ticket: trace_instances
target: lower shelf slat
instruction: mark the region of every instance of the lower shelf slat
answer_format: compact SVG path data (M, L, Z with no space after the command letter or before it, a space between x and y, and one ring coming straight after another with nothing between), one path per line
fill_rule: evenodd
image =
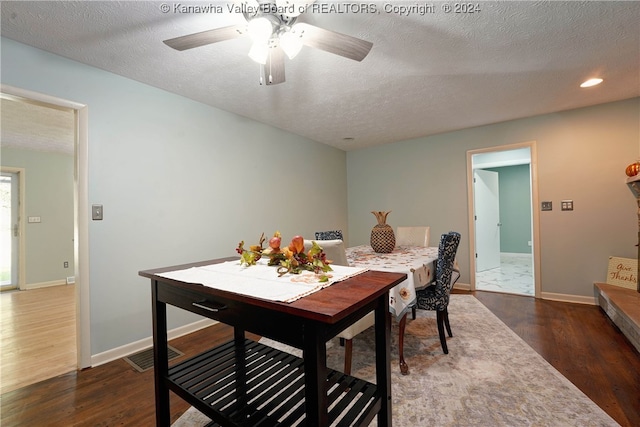
M171 389L214 421L208 426L272 427L305 426L304 385L304 364L302 359L246 338L243 347L236 347L233 340L169 368L168 382ZM329 424L343 426L357 426L370 421L380 409L381 403L374 384L330 369L327 380L329 407Z

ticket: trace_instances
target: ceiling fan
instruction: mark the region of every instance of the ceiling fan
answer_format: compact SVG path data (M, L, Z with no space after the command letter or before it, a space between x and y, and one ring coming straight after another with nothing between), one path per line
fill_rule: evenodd
M248 54L252 59L260 64L260 84L273 85L285 82L284 57L285 53L292 60L304 45L329 52L353 60L362 61L374 45L370 42L347 35L297 21L298 16L317 0L244 0L230 6L229 10L241 12L248 23L223 27L165 40L165 44L172 48L181 51L236 38L248 33L254 42Z

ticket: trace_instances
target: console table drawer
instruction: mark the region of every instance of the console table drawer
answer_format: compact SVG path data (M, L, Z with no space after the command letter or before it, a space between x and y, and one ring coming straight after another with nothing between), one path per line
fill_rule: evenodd
M303 334L303 323L295 320L290 315L256 306L250 308L234 299L225 298L219 295L211 295L205 292L198 292L183 288L176 287L160 282L158 286L158 299L163 302L218 321L241 328L247 331L274 339L299 348L302 344L301 338ZM201 290L206 291L204 285Z

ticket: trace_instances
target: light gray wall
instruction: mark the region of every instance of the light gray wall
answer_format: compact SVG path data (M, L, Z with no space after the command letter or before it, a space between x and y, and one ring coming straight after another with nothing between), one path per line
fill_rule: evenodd
M37 216L41 217L41 223L24 223L25 265L25 282L26 286L62 280L74 275L74 251L73 247L74 217L74 197L73 193L74 177L74 156L65 154L1 147L1 165L24 169L25 181L25 213L27 217ZM68 269L63 266L65 261L69 263Z
M500 228L500 251L506 253L531 253L532 246L527 245L532 239L532 230L530 170L529 165L516 165L486 169L498 173L499 189Z
M1 83L89 105L89 204L104 204L104 221L90 221L89 238L90 253L91 353L96 354L151 336L150 283L137 275L140 270L233 255L239 240L257 241L262 231L269 235L279 229L285 239L297 234L312 236L315 230L347 228L346 154L342 151L182 97L3 38L1 48ZM169 310L169 327L173 328L200 319L181 310ZM269 89L255 85L255 91Z
M608 256L636 257L637 209L635 201L625 183L625 167L638 158L640 151L640 97L618 102L506 122L350 152L347 157L350 244L366 244L375 221L370 210L392 210L387 220L392 226L416 224L431 226L432 242L437 242L440 234L452 230L461 231L463 238L458 253L458 259L462 272L461 283L470 283L466 153L470 150L536 140L538 152L538 179L540 200L554 201L554 211L540 213L541 284L543 292L582 296L593 296L593 281L605 281ZM562 199L574 199L574 212L561 212L558 205Z

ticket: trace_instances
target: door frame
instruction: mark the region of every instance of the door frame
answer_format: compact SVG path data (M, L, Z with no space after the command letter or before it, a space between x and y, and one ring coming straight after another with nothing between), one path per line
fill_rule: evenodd
M25 266L25 243L24 239L25 233L25 185L24 185L26 177L24 168L20 168L5 166L0 166L1 172L15 174L18 176L18 270L17 274L18 278L17 283L15 283L16 289L20 290L24 288L25 282L26 267Z
M475 234L473 180L473 168L472 157L476 154L495 152L509 151L524 148L529 148L531 156L530 166L531 182L532 226L532 247L534 282L534 292L535 298L540 298L541 292L541 286L540 279L541 275L540 262L540 241L539 226L540 214L538 208L539 203L538 186L537 157L537 146L536 141L529 141L525 142L510 144L467 151L467 173L468 207L469 245L470 279L470 291L476 291L476 283Z
M54 108L72 109L75 113L75 129L74 184L74 258L76 285L76 337L77 369L83 369L91 366L90 314L89 249L89 226L88 177L88 109L87 105L48 95L3 84L0 84L0 96L9 99L38 104Z

